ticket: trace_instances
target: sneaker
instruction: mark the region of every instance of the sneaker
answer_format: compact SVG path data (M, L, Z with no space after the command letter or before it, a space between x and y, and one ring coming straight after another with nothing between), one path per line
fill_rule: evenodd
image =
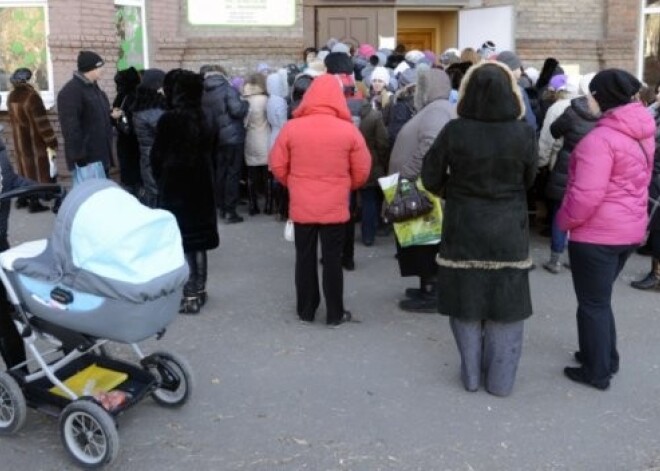
M543 268L547 271L554 274L559 274L562 270L562 266L561 262L557 261L556 262L550 261L547 262L543 264Z

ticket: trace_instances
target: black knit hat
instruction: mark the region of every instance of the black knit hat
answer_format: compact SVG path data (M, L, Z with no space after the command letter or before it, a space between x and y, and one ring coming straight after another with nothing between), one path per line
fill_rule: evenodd
M32 72L27 68L19 68L14 71L10 78L10 82L13 84L22 83L28 82L32 76Z
M607 69L597 73L591 81L589 85L589 91L598 104L602 112L604 112L610 109L630 103L633 96L641 89L641 82L628 72L620 69Z
M153 90L159 90L163 85L163 81L165 76L165 72L160 69L154 68L152 69L147 69L143 72L140 87Z
M104 65L104 61L99 55L92 51L80 51L77 60L77 66L79 72L84 73L100 68Z
M326 67L327 73L332 74L352 74L354 71L354 66L352 61L350 57L346 54L342 52L330 52L325 58L324 62Z

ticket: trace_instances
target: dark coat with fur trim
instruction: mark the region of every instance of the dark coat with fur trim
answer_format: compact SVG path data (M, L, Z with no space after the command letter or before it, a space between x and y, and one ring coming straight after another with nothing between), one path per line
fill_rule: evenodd
M42 183L50 183L49 164L46 149L51 148L56 149L58 144L57 139L47 116L43 102L39 94L29 83L18 83L9 95L7 101L7 105L14 141L14 147L16 152L19 174Z
M488 320L507 322L522 320L532 314L528 275L532 263L529 254L529 234L526 192L535 179L537 149L534 129L518 119L522 114L522 99L512 74L497 63L487 63L470 69L462 86L458 110L459 118L448 123L425 156L421 174L423 183L429 191L446 197L442 237L438 259L439 312L465 321Z
M151 152L152 171L158 186L159 206L172 212L176 217L183 239L184 252L202 251L212 249L219 245L212 177L211 150L211 132L207 129L201 106L202 80L200 76L191 72L186 72L179 75L173 87L171 100L173 108L162 115L158 122L156 133Z

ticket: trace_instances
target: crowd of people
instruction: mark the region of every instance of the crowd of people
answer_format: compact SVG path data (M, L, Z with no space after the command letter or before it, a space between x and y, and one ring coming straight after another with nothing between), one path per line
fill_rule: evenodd
M506 396L512 392L522 347L524 320L533 314L528 272L536 267L529 254L530 220L550 238L550 255L543 268L558 275L569 265L577 300L578 349L574 358L580 365L563 370L568 379L605 390L619 367L614 317L611 306L612 286L628 257L649 236L644 249L652 254L652 269L644 279L632 283L636 289L660 288L660 223L655 213L660 193L660 157L656 151L658 103L637 79L623 70L609 69L576 77L565 74L558 60L548 57L540 71L524 65L513 51L499 51L490 40L478 48L450 49L438 56L431 51L378 49L366 43L354 48L332 38L322 49L305 48L301 63L272 68L264 63L247 76L231 76L221 64L203 65L199 71L128 68L115 74L116 97L112 105L98 84L105 61L93 51L80 51L75 75L60 91L57 102L67 165L75 182L107 175L116 153L122 185L148 206L172 211L179 225L190 273L179 312L198 314L207 301L207 252L219 246L218 220L231 224L245 222L238 208L245 200L250 218L262 213L294 222L296 310L301 321L313 323L321 298L318 275L319 238L327 325L337 326L355 319L343 302L343 270L355 270L354 251L357 221L361 243L370 247L378 237L391 235L392 223L383 216L386 201L378 179L394 173L444 202L441 242L417 245L395 240L400 276L418 278L418 286L407 288L399 305L403 311L447 314L460 355L462 381L467 391L476 391L482 383L491 394ZM30 179L53 181L46 173L49 156L57 147L57 139L41 119L30 152L15 131L15 147L22 174ZM30 86L27 72L17 70L12 81L15 94ZM12 128L21 128L18 106L9 108ZM31 105L31 114L43 117L43 105ZM39 201L29 201L30 211L39 210ZM567 246L570 261L561 261Z

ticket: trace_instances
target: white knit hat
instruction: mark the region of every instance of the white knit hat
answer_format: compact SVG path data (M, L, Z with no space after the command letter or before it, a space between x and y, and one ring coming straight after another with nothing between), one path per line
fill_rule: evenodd
M379 66L374 68L370 76L370 81L379 80L383 82L387 85L390 81L390 73L385 67Z

